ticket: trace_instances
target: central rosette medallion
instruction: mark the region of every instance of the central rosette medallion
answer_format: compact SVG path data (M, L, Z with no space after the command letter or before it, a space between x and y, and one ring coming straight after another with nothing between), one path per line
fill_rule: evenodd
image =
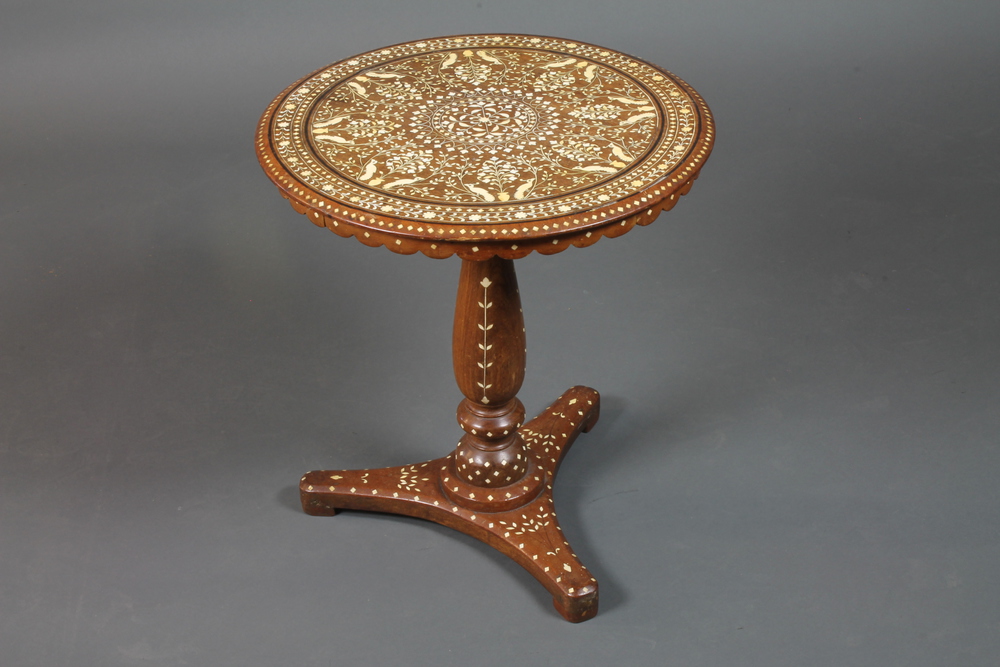
M473 144L494 144L516 139L534 130L538 122L538 115L531 106L521 101L507 97L488 95L473 95L464 99L440 106L432 114L431 125L441 136L454 141Z

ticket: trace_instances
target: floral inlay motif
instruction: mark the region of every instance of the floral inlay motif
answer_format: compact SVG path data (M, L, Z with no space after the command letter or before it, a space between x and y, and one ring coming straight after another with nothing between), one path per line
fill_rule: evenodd
M400 468L399 479L397 483L397 488L407 491L412 491L421 492L420 486L421 482L428 482L430 478L425 476L421 477L423 473L419 470L417 464ZM422 468L426 467L426 464L419 467Z
M368 187L431 202L492 203L548 197L594 185L619 173L655 142L659 117L653 100L637 83L615 71L581 58L566 58L549 52L525 49L498 48L444 51L411 57L350 77L333 87L317 104L309 126L318 155L336 172ZM424 160L406 160L419 154Z
M498 523L505 529L516 536L520 536L526 533L534 533L539 531L550 525L550 513L538 507L539 515L536 517L529 517L523 514L521 516L522 522L515 521L509 522L500 520Z

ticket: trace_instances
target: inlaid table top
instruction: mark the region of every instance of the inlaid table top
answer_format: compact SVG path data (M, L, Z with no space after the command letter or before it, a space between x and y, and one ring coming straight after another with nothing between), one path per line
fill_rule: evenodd
M647 224L689 188L711 150L715 134L711 114L701 97L677 76L634 57L584 43L557 38L517 35L466 35L406 43L363 54L316 71L283 91L264 112L257 133L257 154L267 174L300 213L341 235L406 254L420 251L435 258L458 254L465 259L519 258L534 250L548 254L626 232L636 224Z

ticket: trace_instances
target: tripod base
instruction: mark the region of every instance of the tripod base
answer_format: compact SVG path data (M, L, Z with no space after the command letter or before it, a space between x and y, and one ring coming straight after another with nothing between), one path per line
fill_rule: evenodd
M598 585L564 539L556 515L551 489L562 458L579 433L589 431L599 418L599 394L591 388L574 386L539 415L519 428L531 464L527 476L505 487L491 488L460 483L449 471L450 456L402 467L344 471L329 470L308 472L300 481L300 496L305 513L328 517L343 509L365 510L412 516L433 521L470 535L512 558L536 578L552 594L554 606L567 621L580 622L594 617L598 609Z

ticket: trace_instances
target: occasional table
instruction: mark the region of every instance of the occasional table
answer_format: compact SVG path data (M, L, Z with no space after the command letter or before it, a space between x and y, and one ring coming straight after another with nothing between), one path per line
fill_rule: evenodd
M561 533L551 492L560 461L579 433L591 430L599 416L599 394L591 388L574 386L529 422L517 396L525 372L525 331L513 261L534 251L550 254L624 234L637 225L647 225L689 190L713 146L714 130L710 111L696 91L671 73L624 53L561 38L519 35L466 35L411 42L366 53L318 70L287 88L267 108L257 130L256 149L262 168L297 212L339 235L399 253L462 258L453 335L453 367L463 396L456 416L463 432L456 448L442 458L416 464L365 470L320 470L307 473L300 481L302 507L311 515L335 515L339 509L374 510L428 519L471 535L514 559L551 592L556 609L570 622L584 621L597 613L598 585Z

